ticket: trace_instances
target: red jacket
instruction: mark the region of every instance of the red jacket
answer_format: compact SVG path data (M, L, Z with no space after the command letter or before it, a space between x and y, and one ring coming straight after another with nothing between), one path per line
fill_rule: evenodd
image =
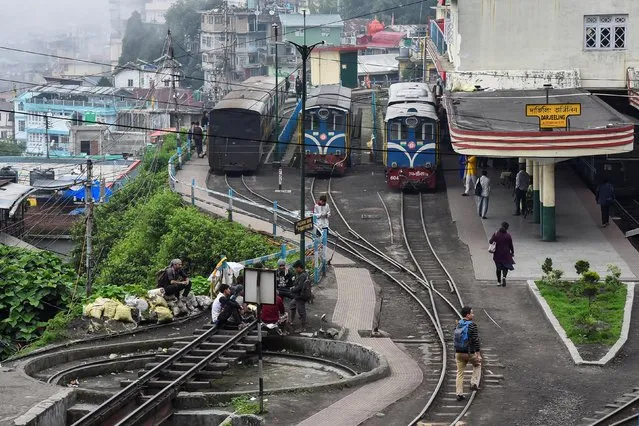
M261 320L265 323L278 323L280 316L285 314L285 310L283 300L280 296L276 296L276 304L272 305L263 305L261 309Z

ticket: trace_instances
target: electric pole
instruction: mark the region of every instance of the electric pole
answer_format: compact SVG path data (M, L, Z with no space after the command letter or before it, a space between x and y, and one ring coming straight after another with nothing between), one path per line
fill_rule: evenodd
M301 194L300 219L303 219L305 214L305 135L305 123L306 112L305 112L307 92L307 60L313 49L319 45L323 45L325 41L321 41L310 46L306 46L306 36L305 32L306 26L306 10L303 11L304 27L304 45L300 45L290 41L288 42L294 45L302 57L302 85L301 130L302 134L301 137L302 143L300 147L301 181ZM305 234L303 231L300 235L300 259L303 264L305 264Z
M172 95L174 104L174 111L176 123L177 141L177 147L181 146L180 122L178 100L178 95L176 85L176 78L179 71L176 62L174 58L174 50L172 40L172 36L169 28L167 35L167 51L166 53L168 57L171 74Z
M86 222L86 229L85 233L86 245L86 296L89 297L91 293L92 279L92 237L93 217L92 180L92 160L87 158L87 176L85 186L85 200Z
M280 122L279 117L279 91L278 80L279 82L278 69L278 27L277 23L273 23L272 27L274 31L275 41L275 86L276 88L275 93L275 133L276 143L278 142L279 134L279 126Z

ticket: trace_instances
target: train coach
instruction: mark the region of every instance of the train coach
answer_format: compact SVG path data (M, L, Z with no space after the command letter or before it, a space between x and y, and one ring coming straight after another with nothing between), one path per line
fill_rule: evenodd
M304 128L304 156L307 174L328 174L343 175L350 163L352 108L352 94L351 89L338 85L322 85L311 90L307 97L306 108L306 122Z
M395 189L415 189L420 190L435 189L437 185L437 174L439 150L439 122L433 94L424 83L398 83L390 86L388 106L386 112L384 126L384 160L386 180L388 186Z
M255 76L237 84L236 88L223 97L214 107L210 113L208 135L208 157L210 170L216 173L239 172L255 172L261 163L265 150L270 148L267 142L274 128L276 115L275 104L275 93L276 85L272 77ZM283 94L284 81L278 84L278 90ZM284 104L282 95L280 105Z

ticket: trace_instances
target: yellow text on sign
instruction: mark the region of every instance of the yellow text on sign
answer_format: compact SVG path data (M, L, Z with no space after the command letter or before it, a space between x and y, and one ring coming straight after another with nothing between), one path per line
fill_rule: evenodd
M569 104L530 104L526 105L526 116L539 118L541 128L564 128L568 127L568 117L581 115L581 103L571 103Z

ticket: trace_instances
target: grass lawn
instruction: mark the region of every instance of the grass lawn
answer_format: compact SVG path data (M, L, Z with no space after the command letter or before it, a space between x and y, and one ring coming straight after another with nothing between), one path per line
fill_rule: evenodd
M621 330L623 320L627 289L623 284L613 291L607 291L597 294L589 309L589 300L585 296L571 294L570 285L557 286L549 285L542 281L537 281L536 284L558 321L574 344L602 344L610 346L618 340Z

